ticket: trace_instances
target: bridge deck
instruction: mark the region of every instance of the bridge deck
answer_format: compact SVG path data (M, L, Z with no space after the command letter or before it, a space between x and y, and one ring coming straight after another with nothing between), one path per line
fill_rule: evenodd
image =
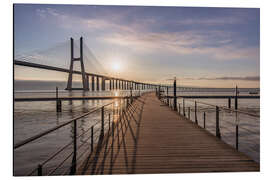
M97 100L114 99L126 99L131 97L129 96L72 96L68 97L58 97L60 98L52 97L30 97L20 98L22 97L16 98L13 100L16 102L33 101L54 101L59 100L63 101L80 100ZM134 96L132 97L136 97L138 96Z
M113 174L142 173L175 173L198 172L211 172L242 171L259 171L259 164L255 162L245 155L239 152L207 132L190 121L179 115L168 107L161 104L162 103L152 93L145 95L135 102L132 110L135 113L126 113L116 127L113 138L107 135L99 146L104 148L98 148L88 157L77 171L78 174Z

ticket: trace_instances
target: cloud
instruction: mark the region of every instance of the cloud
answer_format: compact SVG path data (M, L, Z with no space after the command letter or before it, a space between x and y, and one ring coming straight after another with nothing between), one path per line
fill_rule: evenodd
M243 19L238 17L233 17L234 16L230 17L216 17L209 19L211 18L195 18L197 19L192 18L186 19L180 21L174 22L180 25L201 25L210 26L225 25L240 24L247 23Z
M259 60L259 47L253 46L239 46L238 41L232 40L238 35L234 32L221 30L205 30L199 29L187 30L183 30L175 32L170 32L165 30L161 31L153 30L152 26L157 27L161 27L163 23L152 18L141 18L126 22L122 20L128 14L125 11L122 17L120 12L115 14L109 13L111 17L107 15L104 17L86 17L72 16L52 8L36 9L37 14L42 18L52 18L58 20L56 25L69 29L74 28L81 32L100 33L96 37L96 39L104 43L121 46L140 53L150 53L150 54L158 52L167 53L173 53L183 55L207 55L215 59L220 60L250 59ZM177 24L191 25L195 24L210 25L212 26L217 25L247 23L243 21L243 17L236 17L230 16L226 17L205 18L195 19L190 18L182 21L176 22L169 20L164 23L169 26L173 22Z
M127 33L124 32L120 33L114 33L100 37L101 40L111 44L123 46L128 47L137 51L141 51L144 53L156 53L157 51L162 52L176 53L181 55L186 54L206 54L211 56L216 59L221 60L249 59L258 60L259 56L259 48L255 47L237 47L237 45L233 44L231 40L226 39L222 40L216 42L216 47L204 45L204 41L211 41L211 37L199 33L195 31L188 31L190 32L168 33L169 32L159 33L146 32L142 33L141 32ZM213 34L216 33L217 37L219 32L212 32Z
M200 78L197 80L236 80L251 81L259 81L260 79L260 77L258 76L247 76L245 77L224 77L208 78Z

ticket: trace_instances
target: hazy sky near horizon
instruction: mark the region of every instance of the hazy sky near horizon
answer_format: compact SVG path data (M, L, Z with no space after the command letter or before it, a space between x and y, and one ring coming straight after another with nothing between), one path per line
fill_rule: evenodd
M168 7L124 6L99 6L77 5L38 5L16 4L14 10L14 29L15 55L31 52L36 50L49 49L57 44L63 44L69 46L69 38L79 39L83 35L84 42L93 53L108 74L134 80L158 83L170 83L167 79L171 79L176 76L179 80L179 85L188 86L215 87L232 87L236 84L240 87L259 87L260 68L260 9L234 8ZM52 80L62 80L67 78L67 74L38 70L15 66L15 79ZM69 49L60 53L66 54L65 64L69 64ZM119 66L117 72L113 68L116 64ZM57 65L56 60L47 64Z

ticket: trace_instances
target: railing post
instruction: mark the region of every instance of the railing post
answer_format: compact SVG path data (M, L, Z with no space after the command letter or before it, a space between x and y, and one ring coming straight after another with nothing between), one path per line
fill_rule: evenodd
M168 85L167 87L167 104L169 104L169 98L168 95L169 97L168 90Z
M179 113L181 116L181 104L179 102Z
M197 102L195 100L195 123L198 124L197 113Z
M104 106L102 106L101 111L101 134L103 138L104 135Z
M238 89L236 85L235 92L235 110L239 109L238 108Z
M73 122L74 126L73 137L73 159L72 164L73 162L72 167L72 173L70 174L75 174L76 172L77 156L77 122L75 119Z
M160 100L160 84L158 87L158 97Z
M112 141L114 138L114 128L115 124L113 120L112 123L112 133L111 137L112 135Z
M236 150L238 150L238 136L239 138L238 133L238 124L236 124Z
M175 77L174 84L174 96L173 107L174 111L177 111L177 98L176 91L177 91L176 88L177 90L176 85L176 79Z
M219 121L219 108L220 107L216 106L216 136L219 138L221 138L220 132Z
M133 103L132 90L132 86L130 90L130 95L131 103Z
M108 116L109 128L109 132L110 130L110 114L109 112Z
M91 154L93 152L94 146L94 141L93 143L94 135L94 126L92 126L91 129Z
M183 114L185 117L185 102L183 97Z
M238 150L238 146L239 144L238 140L239 136L239 132L238 125L239 125L238 118L238 112L235 112L236 114L235 113L236 117L236 121L235 119L236 127L236 143L235 141L236 145L236 150Z
M58 94L58 87L56 87L56 110L57 112L61 112L62 106L61 100L57 97L59 97Z
M188 118L190 121L190 107L188 107Z
M42 176L42 166L43 165L39 164L37 169L38 171L38 176Z
M206 115L204 111L203 116L204 128L205 130L206 124Z

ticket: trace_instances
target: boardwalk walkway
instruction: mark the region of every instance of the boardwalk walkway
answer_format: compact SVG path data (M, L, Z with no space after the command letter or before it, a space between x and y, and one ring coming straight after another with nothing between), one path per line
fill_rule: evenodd
M103 148L97 148L85 161L82 166L77 169L77 174L117 174L140 173L174 173L197 172L216 172L239 171L259 171L259 165L249 158L215 137L185 118L181 117L167 106L164 105L155 97L154 92L140 97L133 105L131 109L134 113L126 112L116 126L113 133L114 139L110 136L106 136L98 146Z

